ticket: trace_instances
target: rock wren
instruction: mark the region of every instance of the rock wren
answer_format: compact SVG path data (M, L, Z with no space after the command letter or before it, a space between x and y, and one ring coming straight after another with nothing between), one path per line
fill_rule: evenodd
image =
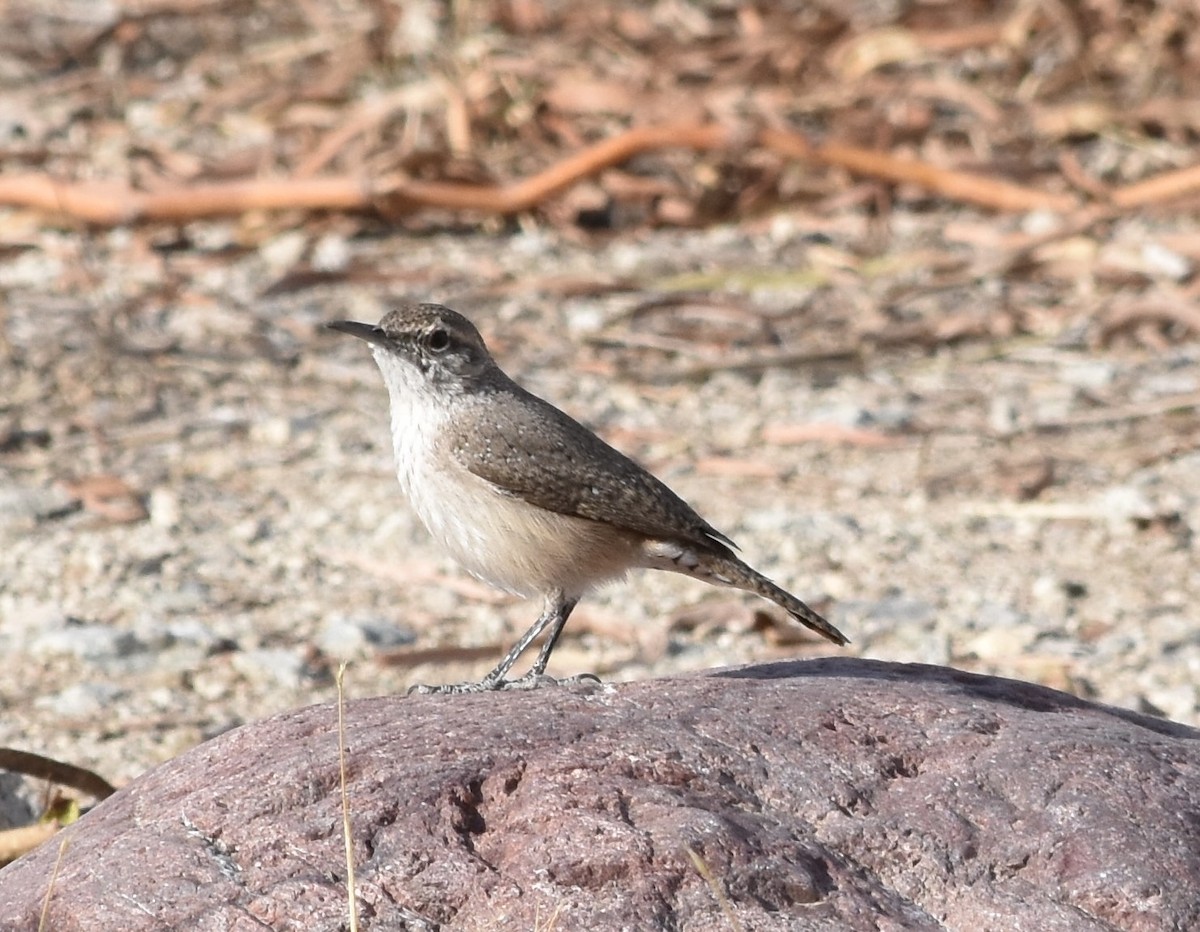
M799 622L840 646L848 640L815 611L737 558L732 540L711 526L667 486L562 411L516 384L494 361L476 327L459 313L437 304L404 305L386 314L378 326L352 321L333 321L327 326L369 342L390 396L392 437L400 485L432 536L471 574L499 588L526 597L541 595L546 602L539 618L482 682L436 687L414 687L416 691L459 692L534 687L553 681L543 672L572 609L586 592L635 568L667 570L757 594L779 605ZM548 634L528 675L515 680L505 680L513 664L544 630Z

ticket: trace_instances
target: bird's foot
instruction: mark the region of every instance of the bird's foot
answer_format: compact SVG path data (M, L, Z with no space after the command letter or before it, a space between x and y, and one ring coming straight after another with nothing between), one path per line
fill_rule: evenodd
M486 681L436 685L416 684L408 688L406 695L451 695L486 692L496 688Z
M408 689L407 695L430 695L435 694L450 695L499 691L532 690L550 686L600 685L600 679L592 674L581 674L569 677L559 678L531 671L519 678L510 680L485 678L477 682L435 685L417 684Z
M601 685L601 680L593 674L582 674L561 678L557 678L541 673L531 671L521 677L513 680L502 681L490 688L508 690L531 690L546 687L559 686L571 686L585 684L591 686Z

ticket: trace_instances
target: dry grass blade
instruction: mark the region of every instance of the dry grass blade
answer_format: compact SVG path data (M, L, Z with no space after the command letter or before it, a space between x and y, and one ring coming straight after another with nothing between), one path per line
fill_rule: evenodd
M729 922L731 928L738 932L743 932L744 928L740 921L734 912L731 904L721 884L714 875L706 862L691 846L685 846L685 850L697 872L709 886Z
M346 886L350 932L358 932L358 916L353 849L353 840L347 786L345 725L344 716L345 695L344 690L344 676L347 664L343 663L339 666L336 676L338 727L339 774L346 869Z
M50 902L54 891L61 863L69 842L69 838L63 838L59 846L58 852L48 884L36 932L44 932L47 928L47 922Z

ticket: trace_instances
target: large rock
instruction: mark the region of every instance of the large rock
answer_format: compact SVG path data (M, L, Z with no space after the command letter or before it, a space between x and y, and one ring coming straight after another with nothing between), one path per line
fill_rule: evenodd
M621 686L451 697L378 698L348 704L348 784L362 921L364 930L918 930L1200 930L1200 731L1099 706L1044 688L937 668L831 659L761 666ZM335 709L323 704L232 731L143 776L72 827L50 897L47 930L339 930L347 920ZM0 928L34 930L60 849L53 842L0 872Z

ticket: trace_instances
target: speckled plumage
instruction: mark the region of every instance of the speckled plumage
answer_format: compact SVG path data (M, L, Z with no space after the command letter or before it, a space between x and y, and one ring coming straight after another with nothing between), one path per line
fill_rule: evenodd
M779 604L802 623L840 645L847 639L809 607L755 571L734 554L732 541L705 521L666 485L560 410L517 385L495 364L476 328L463 316L437 304L404 305L386 314L378 326L340 321L329 326L370 342L390 395L393 441L400 484L430 532L468 571L502 588L525 595L543 594L548 606L542 617L485 681L482 688L497 688L519 653L547 626L554 626L531 674L539 677L570 610L586 591L635 567L663 569L754 592Z
M493 394L465 402L464 409L473 408L499 429L484 431L456 431L446 442L451 453L465 468L506 492L545 509L609 524L652 538L678 539L728 557L734 543L704 520L692 508L663 483L560 410L506 379L509 383Z

